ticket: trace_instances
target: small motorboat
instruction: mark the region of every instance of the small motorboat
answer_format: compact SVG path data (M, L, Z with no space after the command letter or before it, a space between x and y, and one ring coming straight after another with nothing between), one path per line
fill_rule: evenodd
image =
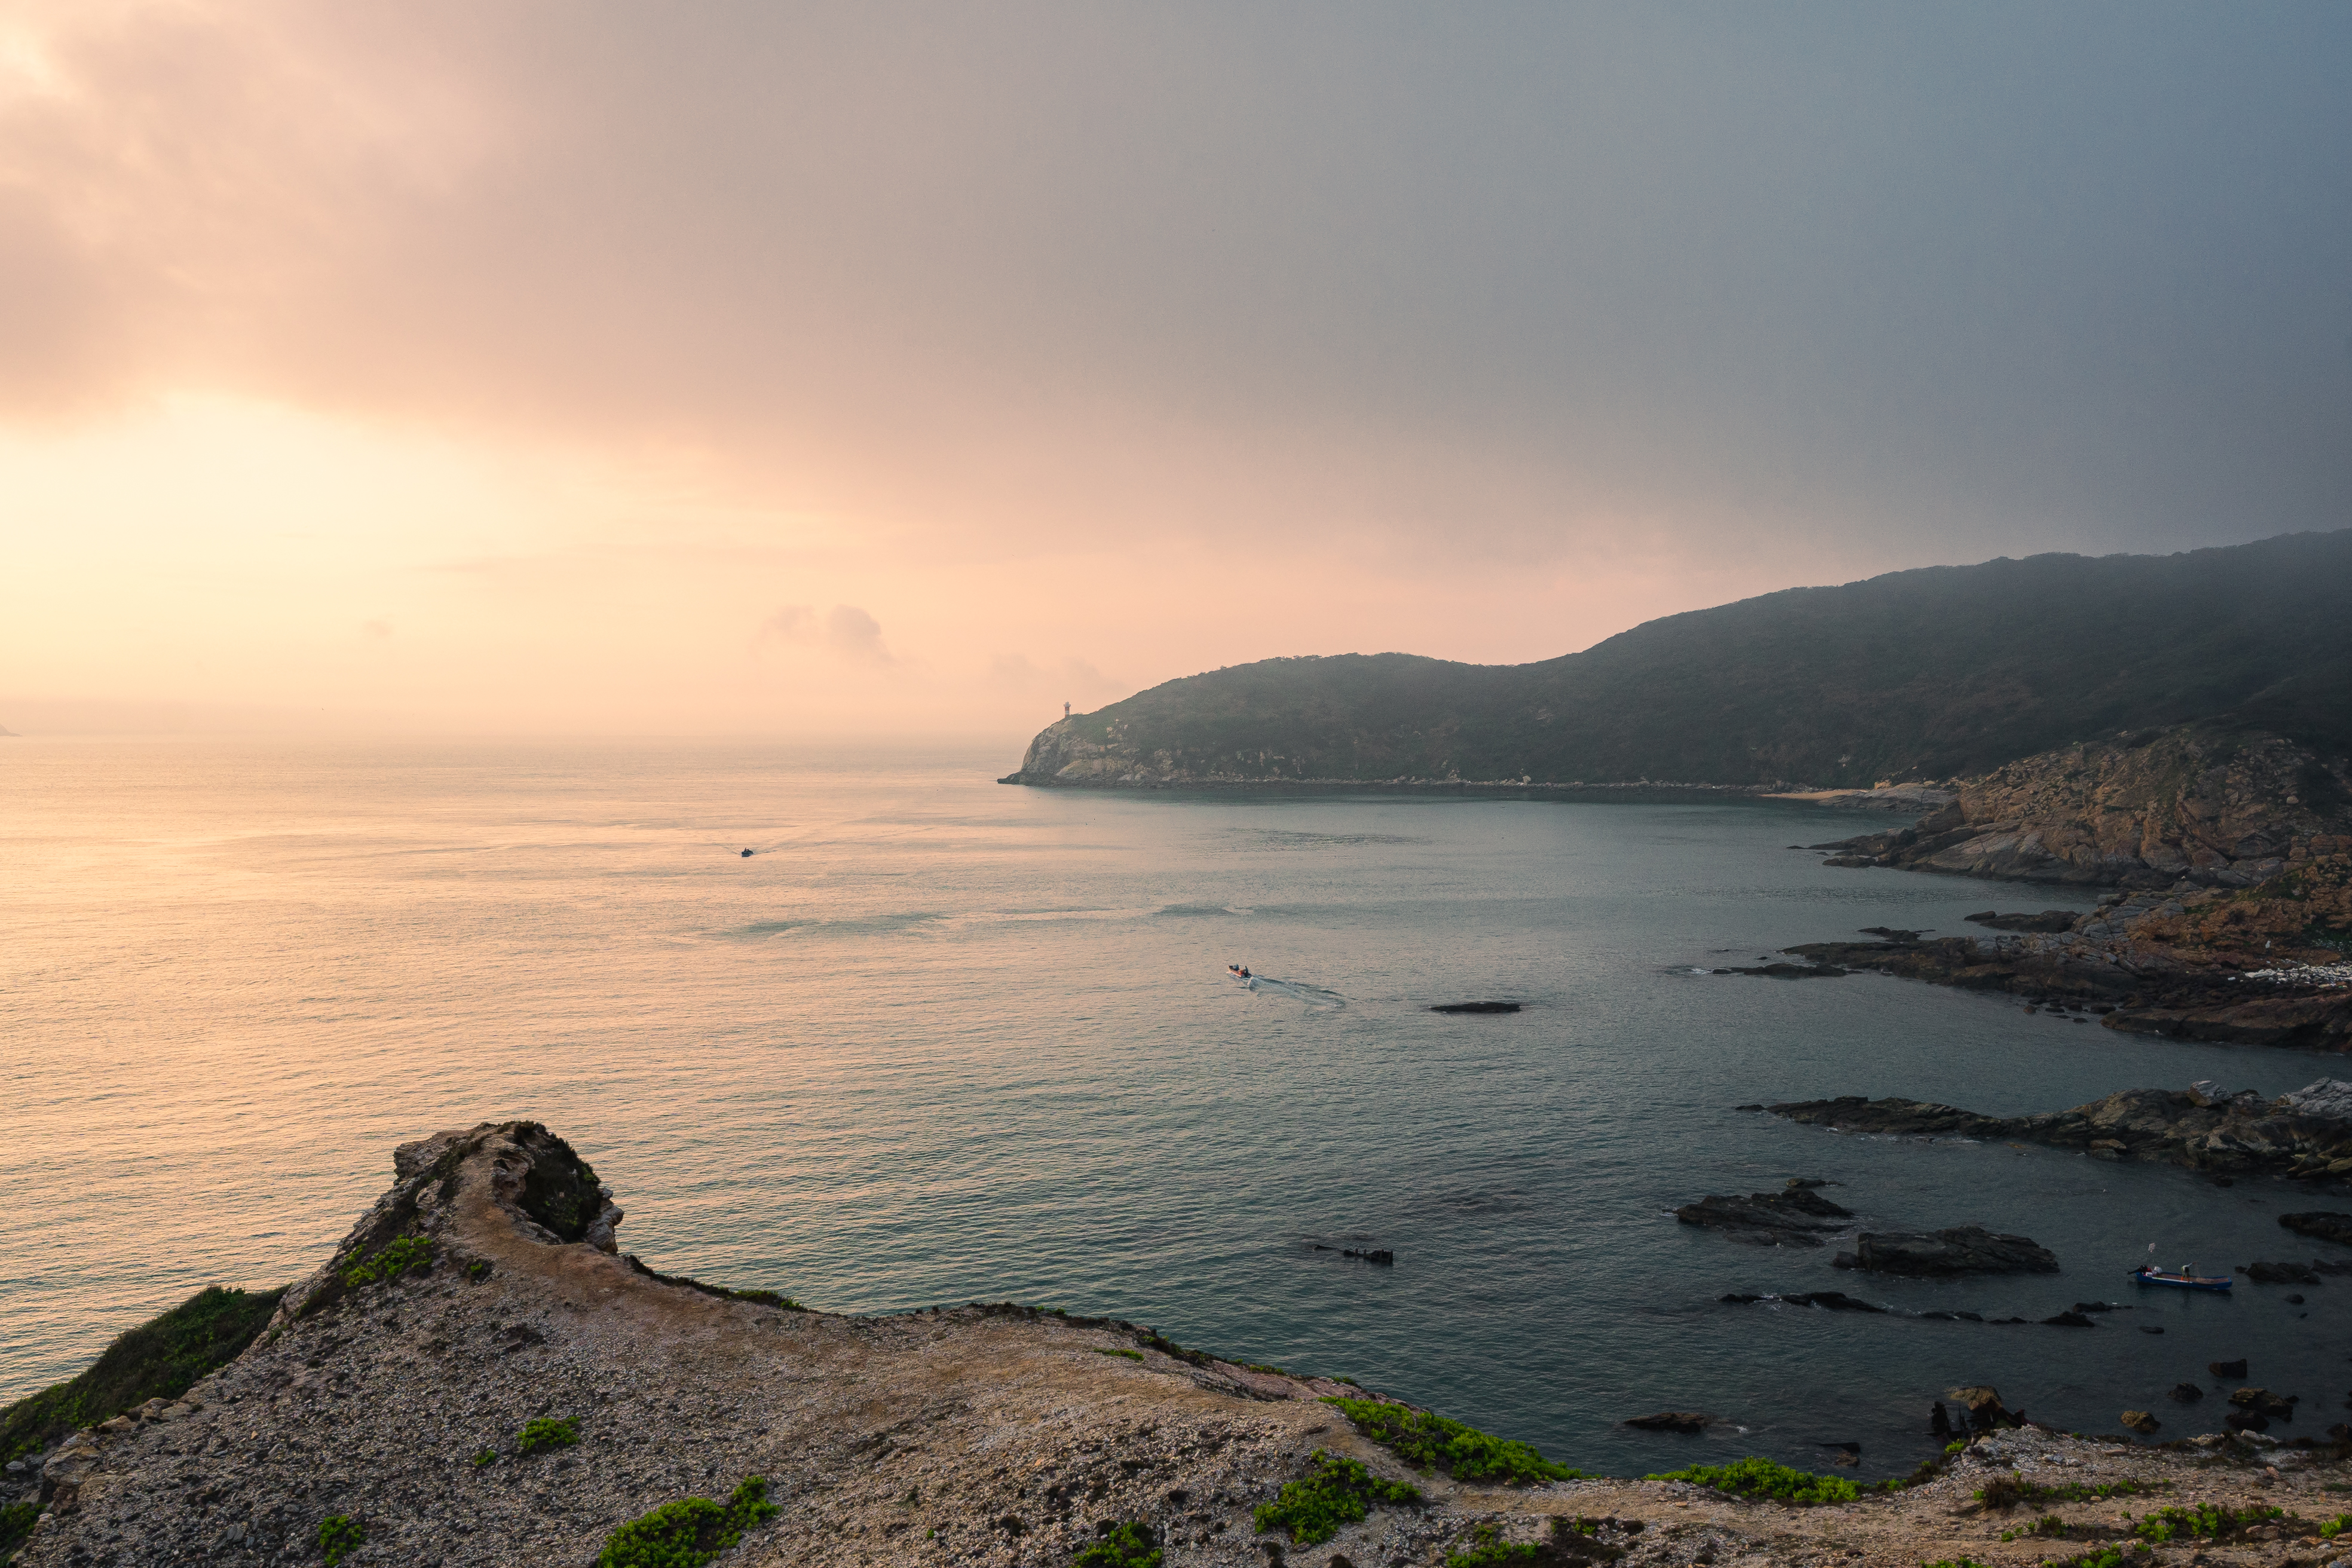
M2152 1266L2142 1266L2130 1275L2137 1284L2144 1286L2165 1286L2180 1289L2216 1291L2228 1291L2233 1287L2231 1276L2201 1276L2181 1271L2167 1271Z

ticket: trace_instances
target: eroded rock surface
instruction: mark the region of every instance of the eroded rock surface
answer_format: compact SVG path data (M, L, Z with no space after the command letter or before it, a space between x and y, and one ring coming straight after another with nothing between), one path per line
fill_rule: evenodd
M1780 1245L1816 1247L1822 1245L1821 1233L1839 1231L1853 1218L1852 1212L1823 1197L1811 1186L1793 1185L1780 1193L1755 1193L1747 1196L1712 1195L1675 1209L1676 1219L1685 1224L1718 1230L1732 1239L1757 1245Z
M1864 1233L1857 1237L1854 1252L1838 1256L1835 1266L1866 1271L1914 1277L1943 1277L1972 1274L2055 1273L2060 1268L2054 1253L2024 1237L1993 1232L1983 1226L1971 1225L1923 1233Z

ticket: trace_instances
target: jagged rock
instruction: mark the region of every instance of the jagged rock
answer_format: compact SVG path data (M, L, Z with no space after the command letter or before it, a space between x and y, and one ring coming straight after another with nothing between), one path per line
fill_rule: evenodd
M2229 1395L2229 1402L2232 1406L2255 1412L2266 1417L2291 1421L2299 1400L2296 1396L2279 1396L2263 1388L2248 1386L2237 1389Z
M2126 1428L2145 1434L2152 1434L2160 1428L2161 1423L2149 1412L2139 1410L2126 1410L2121 1414L2120 1420Z
M2179 1403L2194 1403L2201 1400L2204 1396L2202 1389L2194 1383L2185 1382L2175 1384L2168 1396Z
M2244 1357L2230 1361L2219 1361L2209 1363L2209 1373L2217 1380L2227 1380L2244 1377L2248 1374L2249 1362Z
M2306 1265L2289 1261L2273 1262L2257 1260L2240 1268L2254 1283L2275 1284L2319 1284L2319 1277Z
M2078 1312L2067 1311L2040 1321L2043 1326L2061 1326L2075 1328L2095 1328L2095 1322L2090 1318Z
M1678 1208L1675 1213L1680 1223L1719 1230L1731 1238L1756 1245L1821 1246L1819 1232L1834 1232L1853 1217L1852 1212L1803 1187L1775 1193L1756 1193L1748 1196L1713 1195Z
M1669 1412L1626 1419L1623 1425L1635 1429L1688 1434L1701 1431L1714 1418L1703 1412Z
M1866 1271L1920 1277L1992 1273L2052 1273L2059 1270L2056 1256L2025 1237L1991 1232L1982 1226L1970 1225L1928 1233L1865 1233L1857 1237L1855 1253L1852 1266Z

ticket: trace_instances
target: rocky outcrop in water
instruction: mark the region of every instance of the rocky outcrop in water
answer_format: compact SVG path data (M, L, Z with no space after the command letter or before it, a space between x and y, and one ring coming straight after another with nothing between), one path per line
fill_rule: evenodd
M1714 1194L1675 1210L1680 1223L1720 1231L1731 1239L1759 1245L1816 1247L1822 1245L1821 1233L1840 1231L1853 1216L1852 1212L1826 1199L1810 1186L1792 1185L1780 1193L1756 1193L1744 1197Z
M1925 1233L1866 1233L1857 1236L1854 1252L1839 1254L1833 1266L1874 1272L1913 1277L1945 1277L1977 1274L2054 1273L2060 1268L2055 1255L2025 1237L1993 1232L1973 1225Z
M2302 1089L2268 1100L2252 1091L2226 1094L2217 1083L2202 1082L2187 1090L2130 1089L2066 1110L2013 1118L1992 1117L1938 1103L1856 1097L1769 1105L1766 1110L1795 1121L1861 1133L2038 1143L2084 1151L2095 1158L2128 1159L2185 1165L2202 1172L2352 1178L2352 1120L2339 1111L2347 1084L2325 1079Z

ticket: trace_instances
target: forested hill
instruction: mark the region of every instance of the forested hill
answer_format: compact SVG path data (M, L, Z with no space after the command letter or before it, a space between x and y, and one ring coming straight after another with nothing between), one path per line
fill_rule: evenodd
M1042 731L1012 783L1080 784L1264 779L1627 781L1832 786L1970 774L2077 741L2207 719L2285 735L2335 757L2352 751L2352 529L2158 557L2052 555L1897 573L1840 586L1794 589L1646 623L1577 654L1522 666L1475 666L1402 654L1270 659L1169 682Z

